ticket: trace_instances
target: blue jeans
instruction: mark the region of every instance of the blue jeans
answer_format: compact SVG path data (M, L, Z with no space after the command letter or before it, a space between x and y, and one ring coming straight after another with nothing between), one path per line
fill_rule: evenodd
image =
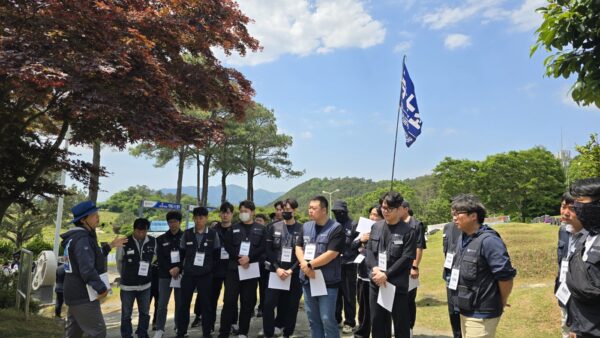
M180 294L180 288L170 288L171 278L159 278L159 289L158 308L156 318L156 326L157 330L165 331L165 327L168 310L168 305L170 300L171 294L171 290L173 289L175 297L175 314L174 319L175 327L177 327L178 311L180 304L181 295Z
M308 318L311 332L311 337L316 338L339 338L340 334L335 315L336 305L338 292L338 288L327 288L327 295L325 296L312 297L309 284L307 285L303 285L304 303Z
M121 325L120 330L122 338L132 338L133 336L131 319L133 310L133 306L134 300L137 300L138 313L139 313L138 327L135 333L136 333L138 337L142 338L148 337L148 330L150 318L149 311L151 295L151 288L147 288L146 290L140 291L125 291L121 289L120 296L122 304L121 309Z

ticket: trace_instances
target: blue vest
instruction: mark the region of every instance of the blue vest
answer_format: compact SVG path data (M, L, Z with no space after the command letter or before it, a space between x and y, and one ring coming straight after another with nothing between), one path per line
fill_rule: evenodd
M336 229L342 225L330 219L328 221L317 237L316 230L316 223L313 221L306 222L303 226L303 235L304 249L306 248L306 244L315 243L316 245L315 258L316 258L327 251L327 247L332 233ZM318 268L322 271L324 278L326 284L333 284L341 282L341 258L339 254L337 257L327 264ZM302 271L300 271L300 279L307 284L308 280Z

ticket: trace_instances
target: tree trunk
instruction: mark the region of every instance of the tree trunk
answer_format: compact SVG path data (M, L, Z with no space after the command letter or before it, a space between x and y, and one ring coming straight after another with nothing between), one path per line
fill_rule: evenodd
M197 149L196 154L197 180L196 193L197 201L197 205L201 205L201 198L202 200L201 193L201 181L202 171L201 169L202 163L200 160L200 153Z
M208 192L210 163L212 158L212 154L207 154L204 158L203 176L202 191L202 195L201 206L205 206L206 207L208 203Z
M252 167L247 170L247 200L253 201L254 192L253 189L253 181L255 168Z
M226 180L228 175L224 172L226 171L222 171L221 180L222 193L221 196L221 203L224 203L227 199L227 191Z
M97 202L98 193L99 189L99 174L101 158L101 144L100 140L96 140L93 144L93 156L92 169L90 173L89 191L88 198L95 203Z
M186 157L185 155L186 151L185 146L183 146L179 148L178 155L178 173L177 182L176 199L176 203L180 203L181 202L182 192L182 183Z

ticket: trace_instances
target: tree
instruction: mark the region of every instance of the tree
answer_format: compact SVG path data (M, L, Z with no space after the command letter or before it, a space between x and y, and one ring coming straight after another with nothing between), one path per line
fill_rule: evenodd
M41 233L44 226L51 224L53 217L52 209L43 201L38 199L33 202L36 203L36 209L28 208L22 205L16 204L9 208L8 212L2 223L2 227L0 227L0 235L14 244L17 249L21 248L23 244Z
M93 151L93 157L90 175L90 179L88 191L88 198L96 204L97 200L99 189L99 182L101 167L100 163L101 157L101 143L99 140L95 140L92 147Z
M600 177L600 143L598 138L598 134L590 134L590 139L586 145L580 146L576 146L576 149L579 153L571 162L568 169L569 173L569 177L571 181L584 178Z
M561 76L567 78L573 74L577 76L576 80L571 89L571 95L574 101L585 106L594 104L600 109L600 58L598 58L600 51L600 1L594 0L548 0L548 5L537 10L543 14L544 20L536 32L538 36L536 44L532 47L531 54L532 56L540 46L548 52L557 51L545 59L546 75L556 78Z
M480 162L469 160L459 160L446 157L433 170L433 175L439 179L439 185L440 197L446 200L448 200L457 195L463 193L478 193L479 189L480 169Z
M148 141L176 147L183 144L201 145L206 137L218 138L222 129L218 123L185 115L180 107L196 106L208 110L219 107L237 116L242 116L254 93L249 81L238 71L223 66L213 54L213 49L221 49L227 54L235 51L244 56L248 49L258 51L258 42L248 34L246 27L249 20L233 0L211 1L194 0L174 1L105 0L101 1L14 0L0 2L1 41L0 50L0 142L0 221L11 204L18 203L29 208L35 205L26 196L60 195L66 193L65 186L44 179L44 172L67 170L72 177L85 183L89 177L90 163L71 158L60 146L68 130L72 133L71 142L76 145L89 145L97 140L123 150L129 142ZM190 62L185 55L193 55L197 62Z
M242 169L236 160L234 152L236 151L236 147L232 142L235 138L237 123L233 121L228 121L225 125L224 132L225 136L221 144L216 145L213 154L213 168L210 174L214 175L220 172L221 178L221 187L222 191L221 196L221 204L227 200L227 177L232 174L238 174L242 172Z
M292 145L292 137L284 134L278 134L274 113L258 103L254 103L246 112L246 117L244 121L239 123L233 130L234 137L231 141L233 145L236 165L246 173L247 179L247 199L253 200L254 193L253 182L254 178L260 175L264 175L277 178L284 176L290 177L301 176L304 171L296 171L292 169L292 163L289 159L286 149Z

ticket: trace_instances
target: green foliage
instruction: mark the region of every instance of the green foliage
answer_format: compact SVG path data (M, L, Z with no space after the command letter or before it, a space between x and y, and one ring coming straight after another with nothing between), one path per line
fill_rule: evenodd
M2 273L0 273L0 309L4 309L14 307L16 306L16 295L18 279L18 274L6 276ZM30 312L35 313L40 309L40 304L32 298L30 302Z
M130 211L126 211L122 213L115 219L115 220L113 224L113 231L117 234L123 234L128 230L127 226L130 226L132 230L132 227L133 223L136 218L136 215Z
M532 56L540 46L548 52L556 52L546 58L544 62L547 76L568 78L572 75L578 76L571 89L571 95L574 101L579 104L588 105L594 104L600 109L600 59L598 55L600 48L600 1L594 0L548 0L548 5L537 10L543 14L544 21L536 32L539 36L536 42L531 51Z
M34 203L36 205L35 209L29 209L23 205L19 204L12 204L3 220L0 229L0 235L14 244L16 248L21 248L25 243L37 235L41 234L43 227L52 221L53 210L49 207L48 203L42 200L36 199Z
M119 228L119 235L122 235L127 237L131 235L132 235L133 231L133 222L131 223L125 224Z
M595 177L600 177L600 145L598 137L598 134L595 133L590 135L590 139L586 145L580 146L576 146L576 150L580 153L571 162L568 169L569 176L569 180L572 181L579 179Z
M12 259L12 255L16 250L15 246L11 243L6 241L1 241L0 244L0 263L4 263L6 261L11 261Z
M34 260L36 259L39 254L43 251L48 250L53 250L53 244L44 241L43 237L40 235L41 236L37 236L32 240L25 245L24 248L32 252L33 254Z

